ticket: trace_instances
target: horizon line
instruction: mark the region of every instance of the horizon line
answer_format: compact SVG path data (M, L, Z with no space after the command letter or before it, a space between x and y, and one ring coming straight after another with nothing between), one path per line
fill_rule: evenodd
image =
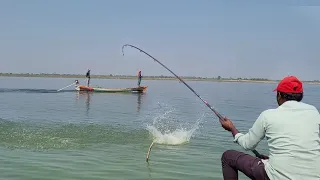
M224 77L220 76L214 77L210 77L192 76L178 76L187 79L205 79L224 80L246 80L265 81L281 81L277 79L272 79L257 77L249 77L251 78L245 77ZM72 76L77 76L77 77L82 76L86 79L85 74L79 74L59 73L16 73L4 72L0 72L0 76ZM136 75L114 74L91 74L91 77L95 77L99 78L106 77L128 77L133 78L131 77L136 77ZM161 75L147 75L149 76L144 76L142 77L150 78L154 78L167 79L176 78L175 76ZM319 80L302 80L300 81L311 82L319 82Z

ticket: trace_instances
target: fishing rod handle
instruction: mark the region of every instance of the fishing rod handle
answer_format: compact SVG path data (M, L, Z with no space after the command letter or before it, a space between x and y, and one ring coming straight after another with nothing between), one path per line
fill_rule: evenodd
M258 152L256 150L252 150L253 154L254 153L256 157L261 158L262 158L262 155Z

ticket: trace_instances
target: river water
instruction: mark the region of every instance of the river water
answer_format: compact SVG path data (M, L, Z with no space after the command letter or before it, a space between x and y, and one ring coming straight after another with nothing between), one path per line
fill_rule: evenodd
M42 78L15 78L1 77L0 82L0 160L3 164L0 168L0 178L8 180L19 179L29 180L40 179L44 180L55 179L84 179L88 180L109 179L115 180L126 179L150 179L154 180L175 179L222 179L220 158L222 153L227 149L244 150L232 141L231 133L223 130L214 114L188 89L181 83L177 81L142 81L142 85L148 85L147 94L93 93L79 93L74 91L73 87L57 92L56 90L74 82L74 79ZM276 84L250 83L240 83L196 82L186 82L222 114L230 118L241 132L246 132L264 109L277 107L274 91ZM92 79L91 84L108 88L135 87L137 80L114 80ZM304 102L320 107L319 86L315 85L305 85L305 95ZM264 139L256 149L261 153L267 153L267 145ZM148 148L153 140L155 141L151 151L149 163L145 162ZM240 174L240 179L248 179L244 175ZM84 78L79 80L84 83Z

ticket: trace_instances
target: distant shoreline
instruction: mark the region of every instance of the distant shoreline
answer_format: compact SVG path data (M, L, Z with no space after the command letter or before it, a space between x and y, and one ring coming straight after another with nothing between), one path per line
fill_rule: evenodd
M197 81L218 82L240 82L259 83L263 83L274 84L279 82L279 80L271 80L259 78L253 78L249 79L245 78L216 78L194 77L181 77L183 80L188 81ZM43 73L39 74L21 73L0 73L0 77L28 77L55 78L71 78L80 79L85 78L85 75L81 74L47 74ZM138 78L136 76L124 75L91 75L91 79L118 79L120 80L122 79L133 80ZM172 76L143 76L143 80L178 80L176 77ZM313 84L320 85L320 81L314 80L316 81L303 81L303 83L308 84Z

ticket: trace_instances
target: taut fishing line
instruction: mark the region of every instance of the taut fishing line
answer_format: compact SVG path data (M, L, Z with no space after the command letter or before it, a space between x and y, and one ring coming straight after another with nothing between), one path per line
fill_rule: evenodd
M180 82L184 83L189 89L190 90L206 105L209 109L215 113L215 115L220 119L218 120L222 120L224 119L221 114L216 111L209 103L201 98L186 82L178 76L172 71L159 61L155 58L146 52L139 48L135 46L128 44L126 44L122 46L122 52L124 57L124 47L128 47L127 46L137 49L141 52L147 55L162 66L170 72L176 77L180 80ZM147 154L147 158L146 161L148 162L149 155L153 144L155 142L152 142L150 146ZM252 151L256 156L257 157L262 157L262 155L255 150L252 150Z

